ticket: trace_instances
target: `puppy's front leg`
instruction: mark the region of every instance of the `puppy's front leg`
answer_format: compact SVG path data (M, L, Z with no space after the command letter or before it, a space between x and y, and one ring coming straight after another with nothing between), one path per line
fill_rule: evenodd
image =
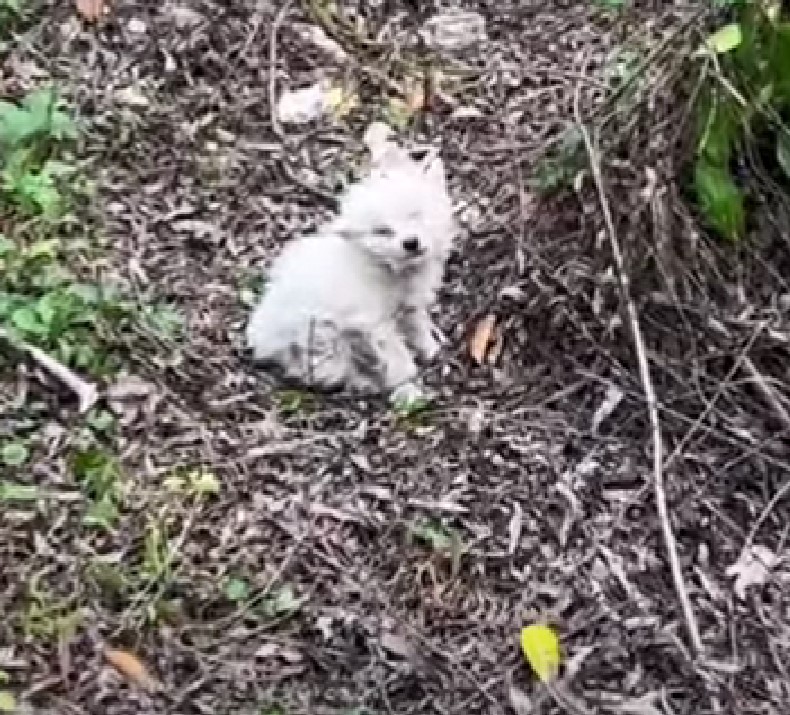
M424 393L417 381L418 372L416 364L403 339L400 335L395 324L379 328L374 336L374 343L381 366L384 385L393 402L410 401L424 397Z
M438 330L430 319L427 309L407 305L402 312L402 327L407 339L421 358L428 361L436 357L441 348L441 344L436 337Z

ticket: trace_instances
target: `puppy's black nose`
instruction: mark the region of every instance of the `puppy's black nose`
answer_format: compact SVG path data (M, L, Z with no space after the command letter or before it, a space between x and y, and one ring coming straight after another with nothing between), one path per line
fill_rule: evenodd
M402 245L404 249L407 253L415 253L419 251L420 245L419 241L417 237L409 237L404 240Z

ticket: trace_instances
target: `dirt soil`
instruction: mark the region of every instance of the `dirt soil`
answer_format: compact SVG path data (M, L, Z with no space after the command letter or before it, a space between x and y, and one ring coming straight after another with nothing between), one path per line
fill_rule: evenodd
M99 534L80 526L80 504L62 501L32 520L0 517L0 605L10 616L0 632L0 665L22 704L43 713L230 715L386 713L628 713L639 715L790 713L790 557L788 553L790 434L744 369L754 366L783 401L788 391L787 244L778 239L731 267L669 195L674 240L698 244L719 261L717 292L693 282L697 263L685 265L682 290L658 270L646 167L629 165L628 151L604 161L617 230L629 245L629 264L640 267L633 285L661 406L667 499L680 565L706 652L695 656L670 568L654 496L651 430L595 189L588 180L554 198L540 198L527 182L546 147L575 122L574 103L588 117L605 97L612 53L640 31L659 40L687 21L694 9L678 3L637 3L625 20L592 2L464 2L485 19L485 38L433 60L452 80L402 137L440 145L464 231L449 266L436 317L449 343L424 378L436 396L431 412L400 418L384 402L286 393L250 361L241 341L251 294L280 245L328 217L338 188L363 162L362 133L416 67L415 30L440 9L431 2L364 4L365 24L336 31L345 59L319 47L307 31L318 23L306 4L211 0L117 1L99 25L81 22L70 2L51 2L41 21L20 37L3 64L9 90L52 77L65 86L87 128L81 151L97 178L108 260L94 268L144 299L169 300L187 316L183 344L129 352L127 370L113 385L127 498L118 528ZM272 121L271 97L326 77L355 89L360 103L346 116L297 125ZM557 627L565 662L552 692L536 681L518 647L521 627L544 620ZM152 519L161 526L174 556L167 577L142 593L97 575L96 563L112 564L115 575L142 563ZM25 633L12 624L26 607L31 582L80 612L78 625L54 638ZM214 474L222 487L213 499L174 498L162 485L173 471L200 468ZM160 684L146 691L107 663L105 646L135 653ZM754 544L778 558L740 594L730 567ZM59 486L72 481L64 450L55 437L34 478ZM468 333L488 313L496 317L488 359L478 366L469 356ZM73 399L65 391L53 402L52 436L79 423ZM646 119L631 148L661 154L654 136L670 129ZM30 365L4 384L12 390L43 390Z

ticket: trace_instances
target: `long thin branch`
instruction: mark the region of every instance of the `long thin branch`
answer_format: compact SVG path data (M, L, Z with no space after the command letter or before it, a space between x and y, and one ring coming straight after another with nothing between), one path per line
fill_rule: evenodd
M663 443L657 401L644 342L635 306L631 297L628 276L603 182L598 153L581 116L579 90L577 85L574 100L574 110L575 120L581 132L588 156L592 177L596 187L610 245L618 274L637 359L640 378L645 395L647 409L652 432L653 450L653 482L656 505L675 589L679 599L694 653L698 655L702 653L703 646L695 614L684 582L674 534L670 520L664 483L663 462Z

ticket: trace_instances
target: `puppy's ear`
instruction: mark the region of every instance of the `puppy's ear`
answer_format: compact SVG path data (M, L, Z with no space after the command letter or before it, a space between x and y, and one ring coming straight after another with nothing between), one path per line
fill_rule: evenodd
M409 166L410 159L407 153L400 147L393 143L388 143L382 150L378 156L373 158L371 165L372 173L385 176L392 173L403 170Z
M428 178L435 184L446 190L446 181L444 164L441 158L435 152L429 152L421 163L422 169Z
M331 233L347 240L357 240L363 236L364 232L353 226L353 224L345 219L342 214L334 219L331 225Z
M363 137L363 142L369 151L371 158L371 163L374 165L380 161L382 156L387 149L393 142L394 133L392 129L384 123L379 121L375 121L368 126Z

